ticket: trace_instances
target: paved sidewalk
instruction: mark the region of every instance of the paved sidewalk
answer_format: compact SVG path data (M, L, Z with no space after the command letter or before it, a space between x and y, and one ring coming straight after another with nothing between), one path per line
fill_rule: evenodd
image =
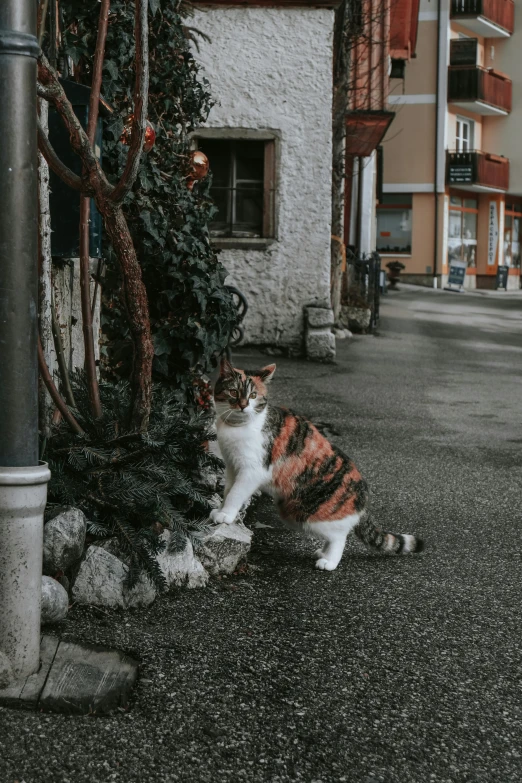
M325 366L280 359L273 386L276 399L328 426L333 437L356 461L371 484L375 517L392 530L420 533L427 542L425 555L399 558L373 556L353 542L338 570L330 574L313 570L312 543L280 528L269 503L263 499L250 515L256 531L251 570L245 575L213 582L208 590L174 593L147 609L124 615L74 608L60 633L65 637L120 647L143 662L133 709L112 718L80 718L0 710L0 781L34 783L174 783L288 783L519 783L522 778L522 554L520 549L522 456L521 372L522 368L522 309L518 302L404 290L383 299L381 337L360 337L340 342L338 365ZM247 351L235 363L265 364L272 360Z

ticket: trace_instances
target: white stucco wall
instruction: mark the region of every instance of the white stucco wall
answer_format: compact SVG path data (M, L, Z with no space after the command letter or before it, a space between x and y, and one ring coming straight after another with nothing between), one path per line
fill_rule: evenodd
M242 290L249 301L249 311L245 322L246 342L277 345L300 349L303 333L303 306L311 303L330 307L331 166L332 86L332 44L334 12L328 9L276 8L198 8L190 24L211 37L211 44L200 39L200 52L196 56L210 82L216 104L205 127L272 129L281 133L277 206L278 240L265 250L223 250L220 257L230 274L228 281Z

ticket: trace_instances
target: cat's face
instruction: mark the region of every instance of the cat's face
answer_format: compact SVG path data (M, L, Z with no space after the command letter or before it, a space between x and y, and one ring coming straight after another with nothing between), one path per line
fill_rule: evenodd
M267 405L267 384L272 378L276 368L275 363L255 372L235 368L224 358L221 363L220 374L215 386L214 397L217 414L224 422L231 424L247 423L249 417L261 413Z

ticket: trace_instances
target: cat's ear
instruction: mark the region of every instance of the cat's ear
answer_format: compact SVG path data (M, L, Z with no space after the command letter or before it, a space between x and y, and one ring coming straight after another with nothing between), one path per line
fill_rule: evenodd
M271 381L276 369L276 364L272 364L265 367L259 372L259 376L263 382L267 383L267 382Z
M220 364L220 377L225 378L229 377L233 377L235 372L233 367L226 357L222 357Z

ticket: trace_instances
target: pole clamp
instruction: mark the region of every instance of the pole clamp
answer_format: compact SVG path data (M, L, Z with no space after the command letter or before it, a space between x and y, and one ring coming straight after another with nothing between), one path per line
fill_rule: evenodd
M34 35L12 30L0 30L0 55L18 55L32 57L36 59L40 56L40 47L37 39Z

